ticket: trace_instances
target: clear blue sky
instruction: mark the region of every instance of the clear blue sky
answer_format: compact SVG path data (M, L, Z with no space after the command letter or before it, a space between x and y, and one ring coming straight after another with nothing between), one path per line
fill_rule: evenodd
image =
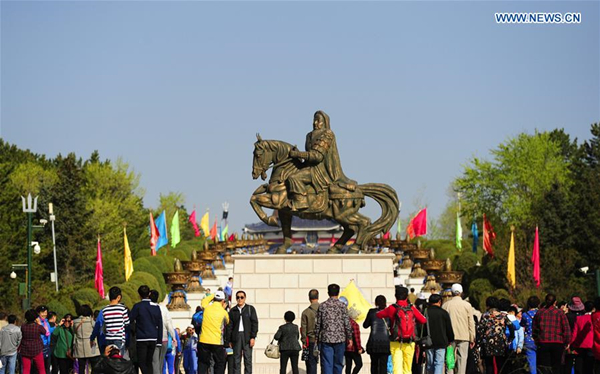
M1 2L1 137L17 146L50 156L73 151L86 159L97 148L102 158L124 158L142 175L146 206L157 206L159 193L184 192L188 207L220 214L222 201L230 201L230 232L257 220L248 203L252 191L262 182L251 180L251 160L256 131L266 139L279 139L302 146L316 109L324 109L330 116L346 174L361 183L378 182L393 185L403 203L402 219L420 207L413 202L419 199L429 206L430 217L439 215L447 202L447 187L471 156L487 157L500 142L519 133L565 128L574 138L588 139L590 124L600 119L599 2L108 2ZM496 25L494 12L582 12L581 25ZM371 200L363 212L375 219L379 208Z

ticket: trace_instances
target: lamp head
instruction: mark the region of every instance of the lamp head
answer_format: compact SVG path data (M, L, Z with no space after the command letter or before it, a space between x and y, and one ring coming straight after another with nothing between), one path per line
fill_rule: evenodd
M38 242L31 242L31 244L33 247L33 251L36 255L40 254L41 250L41 248Z
M12 279L16 279L17 275L13 270L10 274L10 278Z

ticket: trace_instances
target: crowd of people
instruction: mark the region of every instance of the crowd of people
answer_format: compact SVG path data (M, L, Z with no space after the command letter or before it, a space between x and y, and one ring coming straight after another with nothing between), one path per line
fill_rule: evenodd
M567 302L558 302L554 294L547 294L542 302L537 296L530 297L524 309L507 299L486 298L484 312L477 311L463 296L462 285L456 284L442 294L432 294L427 300L402 286L395 286L395 302L389 305L384 295L375 296L375 305L365 316L340 295L340 285L329 284L328 299L319 304L319 290L313 289L308 292L309 306L301 313L299 326L295 324L296 314L288 310L274 337L279 350L280 374L286 374L289 362L293 374L299 374L299 359L305 362L307 374L316 374L319 367L323 374L346 374L358 374L363 366L361 355L366 352L370 357L370 374L467 374L549 373L554 374L600 374L600 299L584 302L576 295ZM240 374L244 361L244 374L252 374L252 356L260 323L255 308L246 302L246 292L238 290L233 301L232 284L225 289L206 294L184 333L175 327L166 307L157 303L159 292L144 285L138 288L140 300L130 311L121 303L122 293L117 286L109 290L110 304L95 313L87 304L79 308L77 318L69 314L60 317L42 305L26 311L22 323L17 316L0 313L0 374L24 373L53 374L88 373L105 374L180 374L180 367L188 374ZM362 328L370 330L366 348L362 347L359 317L363 317Z

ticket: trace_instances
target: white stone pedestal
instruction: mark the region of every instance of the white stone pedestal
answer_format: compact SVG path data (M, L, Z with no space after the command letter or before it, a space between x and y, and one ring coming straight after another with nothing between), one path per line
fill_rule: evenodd
M237 290L244 290L247 295L247 302L256 308L259 320L259 330L254 351L254 373L259 374L277 374L279 369L279 361L267 358L264 354L264 349L273 337L279 326L285 323L283 316L286 311L291 310L296 314L295 324L299 326L301 313L309 305L308 292L313 288L319 289L321 302L327 299L327 286L332 283L337 283L343 290L353 278L367 300L372 304L376 296L381 294L385 296L389 303L394 302L393 254L321 255L266 255L234 255L234 295ZM364 353L362 373L370 373L370 357ZM361 327L362 346L366 348L369 332ZM305 364L300 361L299 366L302 372L305 368Z

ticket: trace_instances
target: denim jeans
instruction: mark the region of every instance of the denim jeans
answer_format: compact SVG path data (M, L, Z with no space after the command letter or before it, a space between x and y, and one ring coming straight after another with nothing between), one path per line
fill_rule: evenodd
M16 352L14 355L8 356L1 356L0 358L2 361L3 366L0 369L0 374L14 374L15 372L15 368L17 356Z
M434 349L426 349L427 361L427 374L443 374L444 370L445 360L445 355L446 351L444 348Z
M342 374L344 358L345 348L345 343L320 343L321 367L321 374Z
M125 352L126 348L124 342L121 340L108 340L108 338L105 342L107 347L109 345L114 345L118 347L120 350L120 355L123 356ZM102 355L104 355L104 350L101 348L102 349L100 353Z
M309 351L308 359L306 362L306 374L317 374L317 366L318 362L317 357L313 353L315 347L315 343L309 343L308 349Z
M532 343L526 343L524 347L525 355L528 363L530 374L537 374L537 365L536 361L537 349L535 343L531 342Z

